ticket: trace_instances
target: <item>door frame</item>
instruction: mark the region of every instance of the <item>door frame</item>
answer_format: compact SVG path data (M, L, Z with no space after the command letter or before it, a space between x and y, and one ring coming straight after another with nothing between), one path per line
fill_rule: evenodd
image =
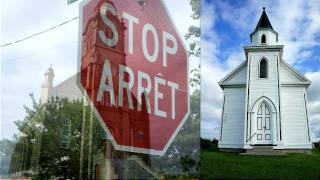
M277 145L278 141L279 134L280 132L279 128L278 113L274 104L268 97L264 96L263 96L256 100L251 109L250 114L250 137L253 137L249 140L249 144L252 145ZM263 103L269 108L270 114L270 128L271 140L271 144L259 144L256 139L257 133L257 113L262 103Z
M273 144L272 143L272 131L271 127L272 115L268 106L265 102L263 102L259 104L258 111L257 111L255 120L256 126L256 130L257 134L255 138L256 144L267 145ZM266 113L267 109L269 113L269 114ZM269 138L267 140L267 136L268 134ZM260 113L262 114L259 114Z

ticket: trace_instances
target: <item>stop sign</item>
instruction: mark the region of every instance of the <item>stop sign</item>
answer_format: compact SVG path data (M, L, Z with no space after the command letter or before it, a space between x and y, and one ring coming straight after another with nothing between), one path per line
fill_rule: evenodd
M169 15L164 3L160 0L123 0L119 1L103 0L92 0L80 3L79 52L78 60L80 74L79 85L83 90L87 99L90 103L94 112L102 126L110 138L115 149L119 150L142 153L162 155L165 153L189 115L188 53Z

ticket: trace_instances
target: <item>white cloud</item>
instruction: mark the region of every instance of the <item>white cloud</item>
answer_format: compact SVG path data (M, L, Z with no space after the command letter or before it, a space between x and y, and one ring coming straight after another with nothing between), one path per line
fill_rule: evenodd
M199 20L194 20L191 18L191 14L192 10L190 5L189 5L188 1L182 0L174 0L176 1L168 0L164 0L165 3L168 9L170 14L174 21L174 23L176 26L182 38L188 31L190 25L200 26L199 25ZM177 10L177 8L178 7L182 10Z
M211 4L206 4L205 5L203 1L202 7L207 7L202 9L201 20L201 79L201 136L208 138L216 137L218 135L219 117L221 114L220 108L222 100L222 91L217 83L224 76L222 75L226 73L219 63L217 55L218 55L219 51L218 47L219 43L219 39L214 29L215 22L216 18L215 10L215 6Z
M215 30L215 22L222 21L228 23L239 36L243 42L249 42L249 35L254 29L259 19L263 6L265 6L269 18L274 28L279 34L279 44L285 45L283 59L297 68L303 67L303 63L311 59L316 59L315 55L320 50L314 47L319 46L320 30L320 0L306 1L301 0L283 1L267 1L249 0L235 7L232 1L214 1L210 4L203 4L201 26L203 30L202 33L203 38L201 42L202 52L201 66L202 74L202 83L201 87L202 93L202 123L201 132L201 136L211 138L218 137L219 128L215 127L220 124L220 114L216 112L221 111L221 104L222 92L217 83L219 80L245 59L243 52L235 49L224 59L217 58L222 52L226 53L227 49L221 49L220 44L225 39L231 37L226 37L222 34L218 34ZM319 110L320 98L319 94L320 88L320 71L316 72L307 73L307 77L313 81L308 91L311 132L313 137L320 138L320 123ZM247 44L239 44L240 46Z
M200 20L195 20L191 18L192 12L191 6L189 5L188 1L182 0L174 0L176 1L168 0L164 0L165 3L173 20L175 25L181 36L186 46L187 49L188 47L188 42L184 39L184 35L189 32L188 31L189 27L192 25L200 27ZM189 59L189 68L190 72L193 69L198 68L198 67L200 63L200 58L194 56L190 56ZM183 11L177 11L177 7L179 7L179 9L183 9Z
M308 73L307 72L306 77L309 78L312 82L308 90L308 110L310 122L309 121L310 127L310 131L313 140L317 140L320 141L320 94L319 96L320 88L320 71L316 72Z
M25 113L21 105L31 105L31 101L28 94L32 92L38 100L43 79L43 75L46 69L52 64L55 72L54 84L58 84L69 77L77 71L78 19L69 23L51 31L29 39L20 43L1 48L1 95L0 138L11 138L13 133L17 132L13 121L23 118ZM35 0L29 1L7 0L1 0L1 45L10 42L20 39L24 37L41 31L78 16L78 7L80 0L67 6L67 0L51 1ZM199 21L192 20L191 15L191 9L188 1L182 0L164 0L182 38L187 31L190 25L199 25ZM198 59L192 57L190 60L191 64L190 69L197 67ZM184 10L177 10L178 7Z
M275 7L273 11L276 12L271 14L272 19L272 23L276 29L279 33L279 43L285 45L284 59L291 64L295 64L297 62L301 63L309 58L308 54L309 49L320 43L316 43L316 38L320 32L320 23L319 19L320 11L320 0L312 1L295 0L290 2L280 1L278 2L278 6ZM290 6L290 10L288 12L288 6Z
M279 44L285 44L284 59L291 64L293 64L298 61L302 63L301 59L304 60L310 56L306 56L305 51L320 43L314 40L319 35L320 29L320 19L318 18L320 15L320 0L308 1L299 0L285 1L264 1L250 0L240 5L240 7L235 7L231 2L225 1L217 1L216 3L221 12L219 18L224 21L230 24L237 33L243 38L248 39L250 34L254 29L257 22L261 14L261 7L266 6L266 10L273 27L279 34ZM287 9L290 5L290 10Z

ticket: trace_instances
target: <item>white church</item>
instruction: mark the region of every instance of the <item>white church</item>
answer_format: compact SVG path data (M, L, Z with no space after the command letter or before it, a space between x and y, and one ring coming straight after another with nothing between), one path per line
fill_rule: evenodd
M306 94L308 87L312 82L282 59L284 45L278 45L278 34L273 28L269 20L264 7L263 12L255 29L250 35L252 45L244 46L246 60L218 83L223 91L223 102L220 134L218 146L221 151L248 151L265 147L271 151L288 152L308 152L312 147L310 136L307 105L308 103Z

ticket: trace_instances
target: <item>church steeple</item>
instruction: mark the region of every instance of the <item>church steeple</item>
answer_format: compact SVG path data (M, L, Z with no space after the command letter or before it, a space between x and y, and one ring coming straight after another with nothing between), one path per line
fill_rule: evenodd
M252 44L255 45L272 45L277 43L278 41L278 34L273 28L265 10L265 7L263 7L263 11L259 20L254 31L250 34Z
M41 87L41 94L40 101L43 103L47 102L49 98L51 95L51 93L53 86L54 71L52 67L52 65L50 65L50 66L47 70L44 75L44 81Z
M265 11L265 7L263 7L263 11L259 21L255 29L256 30L260 29L267 28L274 30Z

